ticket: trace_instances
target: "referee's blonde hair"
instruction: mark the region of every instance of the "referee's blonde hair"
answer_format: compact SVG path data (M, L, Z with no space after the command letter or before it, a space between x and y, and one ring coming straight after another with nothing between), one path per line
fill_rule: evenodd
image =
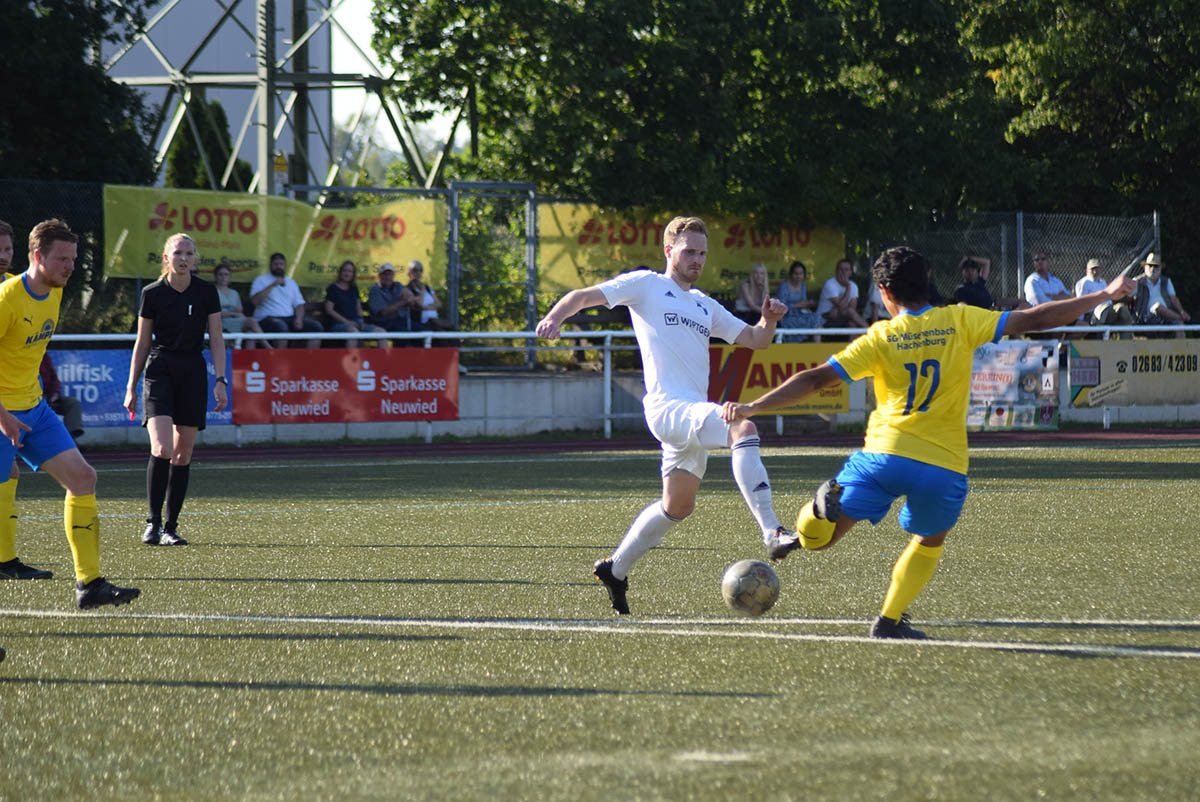
M169 264L165 258L172 251L174 247L173 243L185 239L193 243L193 249L198 261L199 253L195 240L188 234L183 232L178 232L168 237L164 244L163 251L163 264L159 279L164 279L170 271Z

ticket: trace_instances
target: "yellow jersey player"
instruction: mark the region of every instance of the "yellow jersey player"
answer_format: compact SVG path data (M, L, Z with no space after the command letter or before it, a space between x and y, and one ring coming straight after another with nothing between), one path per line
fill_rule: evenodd
M96 472L81 455L69 433L44 400L39 379L39 367L58 320L62 291L75 267L78 238L62 220L48 220L38 224L29 235L29 270L0 284L0 433L0 477L9 474L13 460L19 455L33 470L45 469L65 488L64 526L74 559L76 579L76 603L81 609L129 603L139 595L139 589L116 587L99 575L99 521L95 496ZM14 514L15 502L6 495L0 498L0 515L7 519Z
M978 346L1012 335L1068 324L1097 305L1127 296L1137 285L1120 276L1103 290L1018 311L993 311L965 305L932 308L928 301L928 272L924 258L909 247L894 247L883 252L871 270L891 319L879 322L822 365L794 374L778 387L749 404L725 403L722 417L732 421L793 404L810 393L832 384L873 377L877 406L871 414L863 448L851 455L835 479L826 481L799 514L796 525L798 545L815 551L835 544L859 519L879 523L899 496L906 497L898 523L913 536L894 567L891 583L871 632L873 637L920 639L926 634L910 625L906 610L934 573L947 535L958 519L967 494L968 449L965 423L974 351Z

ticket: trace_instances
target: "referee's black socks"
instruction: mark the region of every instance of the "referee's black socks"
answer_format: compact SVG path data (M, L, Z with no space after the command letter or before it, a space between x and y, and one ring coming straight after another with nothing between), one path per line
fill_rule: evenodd
M156 457L152 455L149 459L147 470L147 496L149 507L149 522L161 525L163 503L166 496L171 467L169 458L161 457Z
M186 465L171 465L170 468L166 494L166 515L164 523L164 528L171 531L175 530L178 517L183 506L187 491L190 472L190 464Z

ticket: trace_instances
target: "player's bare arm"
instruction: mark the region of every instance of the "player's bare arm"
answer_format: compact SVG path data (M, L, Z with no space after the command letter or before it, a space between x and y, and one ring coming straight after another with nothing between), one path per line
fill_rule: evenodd
M136 413L137 399L137 388L151 348L153 328L153 320L139 316L137 335L134 348L132 353L127 390L123 405L132 417Z
M775 329L778 322L787 312L787 305L771 296L764 300L760 311L761 317L756 325L744 328L735 340L734 344L755 349L762 349L768 346L774 337Z
M1027 309L1010 312L1005 325L1004 334L1015 336L1030 331L1036 331L1070 324L1080 316L1107 301L1116 301L1134 292L1137 283L1123 275L1112 280L1105 289L1074 298L1052 301Z
M724 421L731 422L767 412L774 409L792 405L815 391L842 381L839 375L828 362L792 375L782 384L752 402L744 404L726 402L723 406L721 414Z
M561 326L564 320L586 308L603 305L607 306L607 299L602 291L597 287L593 286L570 291L559 300L550 311L536 326L535 331L538 337L550 340L557 339L561 333Z

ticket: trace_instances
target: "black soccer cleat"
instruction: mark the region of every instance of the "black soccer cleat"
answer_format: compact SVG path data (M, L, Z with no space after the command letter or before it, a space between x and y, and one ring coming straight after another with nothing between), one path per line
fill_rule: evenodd
M164 546L183 546L188 545L188 541L182 537L178 535L177 530L173 527L164 526L162 530L159 543Z
M844 489L833 478L821 484L815 494L813 504L813 513L817 518L832 522L836 522L841 516L840 498Z
M90 609L110 604L116 606L128 603L140 596L140 590L136 588L123 588L114 585L100 577L86 584L76 583L76 604L81 609Z
M626 596L628 585L628 579L617 579L612 572L612 559L597 561L594 565L593 575L607 588L612 607L617 613L624 615L631 614L627 603Z
M5 658L6 654L4 647L0 647L0 662L3 662Z
M785 559L791 552L801 546L799 539L794 533L780 525L767 539L764 545L766 546L769 560L774 563Z
M53 575L51 571L34 568L23 563L17 558L0 564L0 580L33 580L50 579Z
M899 621L880 615L874 623L870 632L872 638L897 639L910 639L915 640L928 639L926 633L911 626L909 613L905 612L901 614Z
M159 545L161 537L161 532L160 525L152 521L148 521L142 536L142 543L148 545Z

